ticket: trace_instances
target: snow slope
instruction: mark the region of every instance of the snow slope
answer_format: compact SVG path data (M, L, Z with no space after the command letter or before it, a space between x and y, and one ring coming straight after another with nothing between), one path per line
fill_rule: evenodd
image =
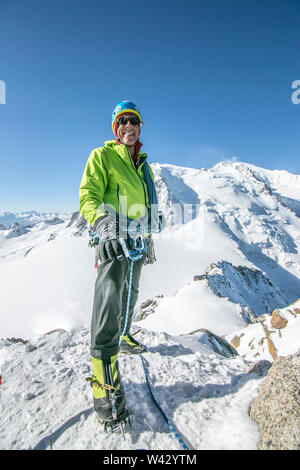
M139 356L120 355L120 368L127 398L127 405L131 413L132 430L126 433L125 439L119 434L106 434L95 418L92 407L91 390L84 378L90 375L89 332L85 328L33 337L28 344L0 341L0 361L3 380L1 387L1 400L0 449L98 449L133 449L164 450L181 449L151 399L147 388ZM262 378L253 373L247 373L250 364L238 356L229 358L215 352L207 345L201 333L180 338L144 330L138 336L151 351L144 355L155 397L182 436L189 449L255 449L258 438L257 426L248 417L248 405Z

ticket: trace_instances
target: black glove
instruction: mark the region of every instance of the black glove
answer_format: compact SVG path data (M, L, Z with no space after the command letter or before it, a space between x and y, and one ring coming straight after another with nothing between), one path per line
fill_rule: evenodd
M123 260L125 255L122 246L127 243L125 238L121 243L120 238L123 235L119 233L119 225L116 217L106 214L98 219L95 223L93 229L99 236L99 242L98 251L100 263L102 263L107 260L111 260L118 259L119 261ZM123 234L124 236L127 234Z

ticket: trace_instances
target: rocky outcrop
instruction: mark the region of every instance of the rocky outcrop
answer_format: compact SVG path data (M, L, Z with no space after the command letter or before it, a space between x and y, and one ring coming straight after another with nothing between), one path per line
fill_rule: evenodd
M257 361L252 364L251 365L248 370L247 373L254 373L259 376L265 376L272 365L273 364L269 361L265 360L260 360L258 361Z
M81 215L79 211L75 211L72 215L68 224L66 228L70 228L71 227L75 229L73 233L73 236L78 237L83 235L84 233L88 228L88 224L85 218Z
M282 309L275 309L271 314L265 314L256 318L254 323L236 332L232 335L226 336L227 341L237 350L240 355L250 360L264 359L273 361L282 356L286 356L297 352L297 342L292 341L294 337L299 337L300 333L300 298L296 302Z
M237 349L240 345L241 341L240 342L240 337L236 335L231 339L230 343L233 348Z
M150 315L154 313L155 313L156 310L159 304L161 298L163 298L163 295L159 295L151 299L149 299L140 304L140 315L139 320L142 320L146 318Z
M273 328L280 329L284 328L287 326L288 320L281 315L280 314L280 310L274 310L272 314L271 320L271 324Z
M243 316L247 323L253 323L257 317L264 313L270 313L276 308L282 308L288 304L288 300L280 288L273 283L264 273L259 270L245 266L235 266L231 263L227 261L219 261L221 262L211 264L207 267L202 275L194 276L194 281L206 281L213 293L219 297L227 298L232 302L239 305Z
M6 236L6 238L13 238L18 237L27 233L28 233L28 231L27 227L25 227L21 226L18 222L16 222L12 224Z
M250 405L249 414L252 419L257 423L260 431L260 438L258 444L259 450L300 450L300 353L297 354L278 358L269 370L267 377L260 385L258 389L258 396L253 399Z
M202 336L202 341L210 346L215 353L223 355L225 357L233 357L238 355L235 349L223 338L219 336L207 329L202 328L191 332L187 335L181 335L184 336L199 334Z
M55 225L64 223L64 220L60 219L62 218L56 217L52 217L54 218L45 221L46 224L49 225Z

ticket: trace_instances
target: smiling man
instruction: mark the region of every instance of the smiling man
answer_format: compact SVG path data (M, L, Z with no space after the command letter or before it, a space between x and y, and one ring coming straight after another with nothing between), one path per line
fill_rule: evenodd
M90 224L99 241L98 250L100 264L95 285L91 330L91 350L93 374L92 380L94 407L100 422L111 429L128 418L128 412L126 408L124 388L121 381L117 358L119 351L134 354L147 351L145 347L133 338L130 333L133 311L138 298L140 274L143 264L149 264L155 261L151 231L158 221L157 212L157 199L153 179L153 174L146 160L148 155L141 152L140 132L142 123L140 112L136 105L129 101L121 101L115 108L112 115L112 129L116 139L105 142L104 146L93 150L87 162L80 185L80 212ZM132 248L134 234L128 230L130 225L139 226L146 221L147 229L143 231L143 244L147 248L140 258L133 263L132 284L128 316L126 321L125 314L127 307L130 265L128 254ZM121 344L120 338L124 334Z
M122 143L127 146L129 150L132 157L136 154L135 150L136 144L140 134L140 130L141 122L138 116L136 116L126 113L118 118L116 122L116 136L119 143Z

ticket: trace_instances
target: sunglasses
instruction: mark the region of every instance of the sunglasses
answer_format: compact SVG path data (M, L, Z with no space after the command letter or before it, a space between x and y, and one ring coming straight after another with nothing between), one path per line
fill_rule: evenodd
M129 122L128 121L133 125L137 125L141 123L140 118L139 120L138 116L120 116L117 121L119 125L125 125Z

